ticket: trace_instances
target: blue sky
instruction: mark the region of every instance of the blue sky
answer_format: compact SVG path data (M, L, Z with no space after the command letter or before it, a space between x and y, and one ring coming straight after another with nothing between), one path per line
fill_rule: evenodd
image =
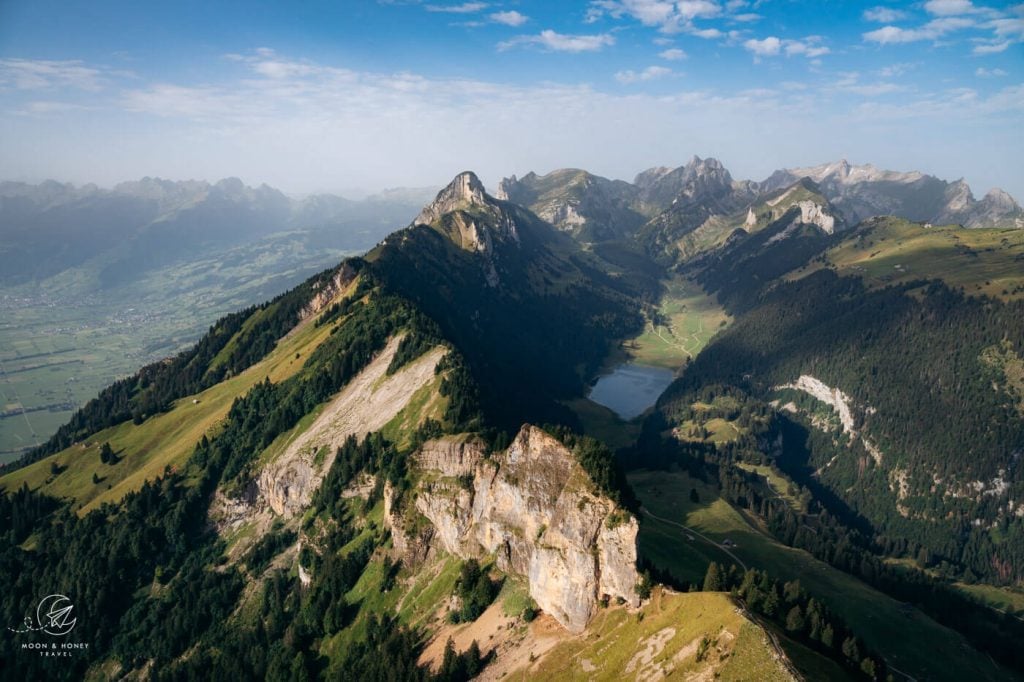
M463 168L475 169L491 187L504 175L573 166L624 180L653 165L679 165L695 154L720 158L737 178L761 179L777 168L821 163L841 158L898 170L923 170L951 180L965 176L979 196L997 184L1024 200L1024 4L958 0L932 0L910 3L806 2L799 0L622 0L538 1L364 0L324 2L99 2L3 0L0 4L0 178L34 180L48 178L105 185L150 174L174 179L236 177L298 193L442 184Z

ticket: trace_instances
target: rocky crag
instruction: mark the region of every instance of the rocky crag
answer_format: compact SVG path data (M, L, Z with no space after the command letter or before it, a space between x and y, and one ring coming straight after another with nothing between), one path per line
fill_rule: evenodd
M582 632L596 612L601 599L620 599L632 606L638 606L636 561L638 524L635 518L599 492L572 453L557 440L540 429L526 425L506 451L487 455L483 442L473 438L448 438L425 443L414 460L421 479L414 489L400 496L390 485L385 490L385 517L392 533L395 551L407 562L418 563L438 548L467 559L494 555L498 569L526 577L530 594L537 604L571 632Z

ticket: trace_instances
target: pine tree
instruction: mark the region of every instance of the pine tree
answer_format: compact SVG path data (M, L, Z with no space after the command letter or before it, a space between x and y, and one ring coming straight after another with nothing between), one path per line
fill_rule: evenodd
M785 626L788 631L798 633L803 631L806 622L802 611L799 605L794 605L787 614Z
M843 655L852 662L855 663L860 660L860 654L858 645L855 637L851 636L843 640L842 649Z
M832 625L826 622L821 633L821 643L827 648L832 648L834 643L834 631Z
M465 655L466 661L466 671L469 678L471 679L477 676L480 671L482 658L479 646L475 638L471 644Z
M722 570L717 562L711 562L708 568L704 579L703 590L709 592L716 592L724 590L724 582L722 576Z

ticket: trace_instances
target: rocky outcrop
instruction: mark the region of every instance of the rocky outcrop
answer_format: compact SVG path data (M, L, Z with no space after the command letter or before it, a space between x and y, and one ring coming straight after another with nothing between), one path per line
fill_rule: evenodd
M331 279L324 283L319 282L314 285L314 292L309 302L300 313L300 319L304 320L324 310L335 298L339 293L343 291L353 282L357 275L355 269L347 259L340 265Z
M412 493L405 494L405 512L395 510L393 490L386 511L396 550L406 558L422 559L424 541L464 558L494 555L499 569L526 577L533 600L573 633L582 631L604 597L621 599L638 606L636 560L637 521L598 492L572 453L545 431L526 425L506 451L486 456L481 440L452 441L446 439L425 444L415 459L422 479ZM429 530L409 517L412 512L429 522Z
M867 452L876 463L881 466L883 459L883 452L856 428L853 412L853 403L852 398L837 387L833 388L811 375L802 375L794 382L777 386L773 390L793 389L804 392L821 402L831 407L838 417L843 432L849 436L851 444L859 438ZM867 406L864 411L868 414L874 414L874 408Z
M440 191L433 202L425 206L413 222L417 224L431 225L447 213L476 206L486 206L488 202L484 186L472 171L464 171L456 176L449 185Z
M835 217L827 212L827 208L817 203L809 201L802 201L797 204L801 212L800 222L804 224L812 224L817 226L824 232L828 234L834 234L836 223Z
M520 238L514 207L487 195L482 184L474 173L467 171L457 175L449 185L439 192L435 200L424 208L410 226L427 225L442 233L460 248L484 255L487 266L487 281L492 286L497 286L497 275L493 260L496 244L502 241L518 245Z

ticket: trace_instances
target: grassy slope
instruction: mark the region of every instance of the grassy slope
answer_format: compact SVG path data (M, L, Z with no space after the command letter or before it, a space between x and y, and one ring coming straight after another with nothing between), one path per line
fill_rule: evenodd
M769 466L763 465L757 465L746 463L737 463L736 466L750 472L755 473L764 478L769 488L779 497L785 500L794 511L800 512L805 511L804 506L798 498L789 491L792 482L783 473Z
M138 426L129 421L96 433L84 444L78 444L1 478L0 488L11 491L24 483L58 497L73 498L83 514L104 502L116 502L128 492L139 488L146 481L160 475L166 466L180 466L185 462L203 435L215 432L236 398L267 377L274 382L282 381L300 370L305 359L330 333L331 326L316 327L308 323L287 337L263 360L240 374L195 395L178 400L170 411L153 417ZM99 462L99 446L108 441L121 460L116 465L104 465ZM50 472L51 461L68 468L54 478ZM99 484L92 484L93 472L101 478Z
M1024 614L1024 590L1013 587L1002 587L980 584L969 585L964 583L956 583L957 588L985 604L997 610L1019 615Z
M1024 298L1024 229L965 229L953 226L927 228L904 220L886 219L869 231L855 233L825 253L825 263L815 262L790 274L788 278L799 278L823 267L830 267L845 275L858 275L870 286L877 287L919 279L940 278L953 288L963 287L968 295L984 295L1010 300Z
M661 671L682 676L697 673L723 680L784 680L790 678L776 657L763 631L740 614L727 595L716 593L677 594L658 590L640 613L631 613L622 607L602 610L592 622L587 632L580 637L568 638L543 657L535 667L514 672L507 677L511 680L586 679L592 680L656 679ZM717 641L704 661L696 661L697 645L704 636Z
M630 482L646 508L658 516L679 521L718 543L728 538L737 544L731 551L749 566L768 570L775 577L786 580L799 579L804 588L820 598L862 636L870 647L883 654L892 665L914 676L936 679L1004 679L1005 673L974 650L955 632L939 625L915 609L901 609L899 603L858 580L815 559L803 551L785 547L758 529L736 510L718 497L715 489L682 473L640 472L630 474ZM640 548L657 566L671 570L677 577L694 582L701 581L708 560L729 561L721 549L697 538L688 540L684 531L645 516L641 527ZM697 489L701 501L692 504L688 498L691 487Z
M731 320L715 299L704 293L700 286L681 277L677 277L665 282L665 293L660 302L658 312L664 323L655 325L648 321L641 335L623 344L623 348L630 357L641 364L665 367L673 370L678 369L686 359L694 356L705 347L712 337Z

